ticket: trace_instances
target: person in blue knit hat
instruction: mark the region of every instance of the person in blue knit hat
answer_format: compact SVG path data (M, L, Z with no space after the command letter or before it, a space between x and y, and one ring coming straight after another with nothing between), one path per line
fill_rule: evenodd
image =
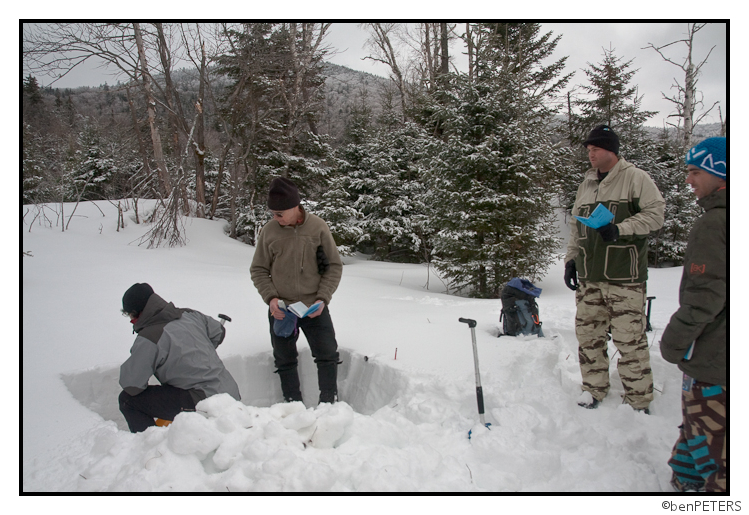
M673 315L663 334L660 345L662 356L668 361L676 364L683 373L682 390L682 405L683 423L669 463L673 471L671 485L678 491L726 492L727 482L726 422L727 418L727 272L726 268L727 252L727 157L725 136L706 139L689 150L685 159L687 166L687 182L694 190L698 203L705 211L695 222L689 236L679 294L679 308Z
M688 172L687 183L691 185L699 199L705 196L721 187L725 187L727 175L726 137L714 137L707 139L690 149L685 158Z

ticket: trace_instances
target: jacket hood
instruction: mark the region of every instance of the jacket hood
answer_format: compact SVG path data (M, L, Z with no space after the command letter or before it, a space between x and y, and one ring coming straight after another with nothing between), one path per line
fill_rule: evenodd
M156 329L156 333L160 336L163 326L172 321L180 318L184 310L177 308L170 302L168 303L158 295L154 293L150 297L143 311L133 326L133 330L137 333L155 342L159 339L155 335L149 335L150 331L140 334L144 329L151 328Z
M708 195L697 201L698 205L699 205L706 211L715 208L727 208L727 191L725 187L721 187L721 188Z

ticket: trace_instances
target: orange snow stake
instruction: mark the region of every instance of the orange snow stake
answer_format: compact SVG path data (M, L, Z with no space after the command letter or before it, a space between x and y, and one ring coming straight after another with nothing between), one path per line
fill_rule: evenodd
M164 427L169 426L172 422L173 421L156 418L155 421L156 426L160 427Z

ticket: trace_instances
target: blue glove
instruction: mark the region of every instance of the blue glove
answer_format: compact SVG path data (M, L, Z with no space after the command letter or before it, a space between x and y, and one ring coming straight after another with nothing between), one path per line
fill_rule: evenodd
M275 319L273 327L274 332L278 337L287 338L297 333L297 316L293 313L283 308L285 315L284 319Z

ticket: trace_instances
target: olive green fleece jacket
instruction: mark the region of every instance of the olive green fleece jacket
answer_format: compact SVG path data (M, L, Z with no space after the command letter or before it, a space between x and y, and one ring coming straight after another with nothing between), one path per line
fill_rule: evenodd
M319 217L310 213L305 213L304 221L296 226L281 226L277 221L273 220L266 224L260 232L250 270L252 281L266 304L270 303L272 299L279 298L288 304L300 301L309 306L318 300L324 301L326 305L330 304L332 297L338 286L342 275L342 262L332 235L326 223ZM321 245L330 263L329 269L321 276L318 271L317 250Z
M603 180L598 180L598 169L590 169L578 189L570 223L570 235L565 264L574 258L579 279L591 282L607 282L616 284L645 282L647 278L648 235L663 226L665 202L651 177L644 171L623 159L619 160ZM588 217L598 205L602 204L614 214L614 222L619 232L618 240L606 243L597 231L581 223L573 216Z
M726 189L722 188L699 200L698 204L705 209L705 213L696 220L691 230L685 255L684 266L679 292L679 308L673 315L663 334L660 345L662 355L667 361L677 364L680 369L692 378L711 384L727 386L727 231L726 227L727 211L727 198ZM693 341L695 345L690 359L684 359Z

